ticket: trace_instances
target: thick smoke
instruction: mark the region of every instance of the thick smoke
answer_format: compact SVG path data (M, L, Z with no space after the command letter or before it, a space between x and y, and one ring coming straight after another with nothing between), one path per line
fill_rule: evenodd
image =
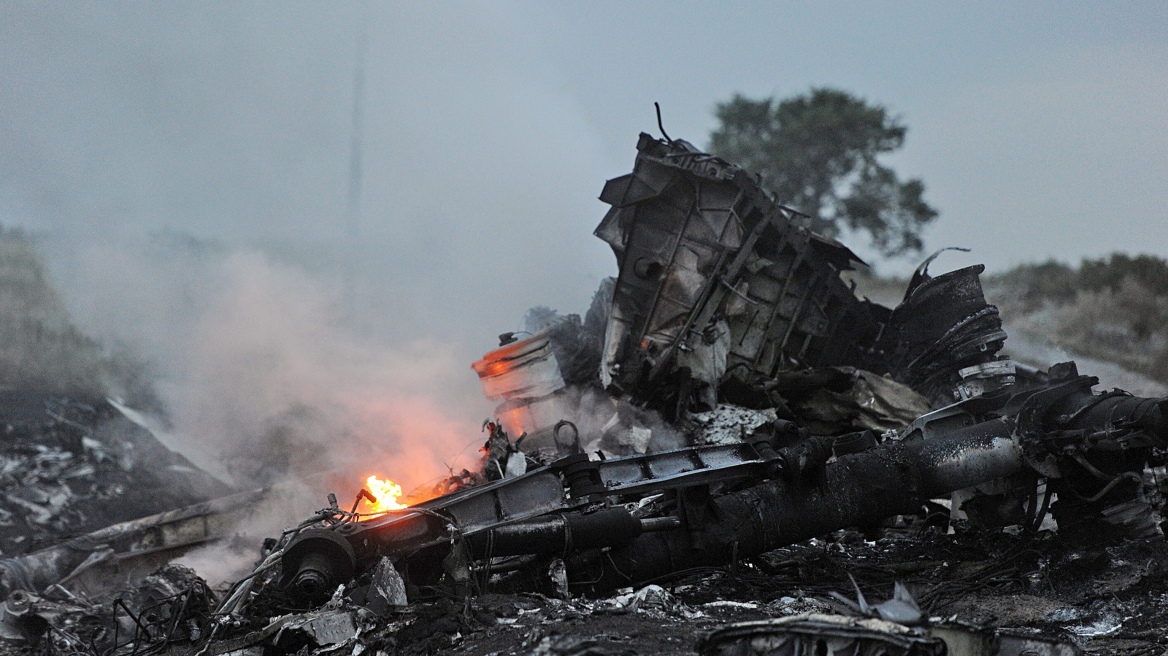
M433 395L458 377L469 378L466 365L455 359L448 345L424 340L393 348L358 338L339 321L346 314L336 294L300 271L276 265L258 253L242 253L229 256L223 263L225 283L216 293L192 333L190 369L180 389L169 395L176 431L188 440L217 439L217 451L229 459L235 480L271 481L287 474L306 475L326 469L355 467L400 480L408 489L438 478L478 435L473 422Z
M257 248L239 247L169 233L146 240L48 245L59 275L64 280L80 324L105 342L133 343L158 372L157 389L169 425L163 436L170 446L241 489L292 479L310 479L332 471L351 488L335 490L348 497L370 473L395 479L408 489L429 486L452 469L473 465L481 438L477 423L488 411L465 359L452 343L429 339L391 343L353 328L361 321L345 305L339 276L330 274L328 262L295 263Z

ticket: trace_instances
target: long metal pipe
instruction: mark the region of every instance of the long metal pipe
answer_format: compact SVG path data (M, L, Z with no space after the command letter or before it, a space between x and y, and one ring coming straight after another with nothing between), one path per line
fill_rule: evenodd
M599 590L646 582L692 567L724 564L846 527L866 524L892 515L916 512L923 501L976 484L1016 474L1024 468L1022 453L1004 420L983 422L930 440L915 439L884 444L871 450L839 458L815 474L813 479L771 480L738 492L709 498L708 517L697 536L687 529L642 534L626 545L599 556L583 554L567 561L570 579L578 589Z

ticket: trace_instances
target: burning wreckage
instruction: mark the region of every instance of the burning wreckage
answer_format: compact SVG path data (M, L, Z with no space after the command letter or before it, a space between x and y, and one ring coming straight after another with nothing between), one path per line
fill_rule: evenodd
M641 135L633 172L607 182L599 198L612 207L595 231L616 253L620 275L602 284L584 320L533 310L530 335L503 334L500 347L473 365L488 397L500 402L488 432L482 471L452 477L439 497L374 513L357 513L361 499L379 497L363 489L349 511L330 494L329 506L266 543L255 571L219 596L179 567L163 568L98 615L74 584L95 567L131 563L229 534L233 514L253 497L222 499L111 527L0 562L6 637L74 652L225 654L446 650L458 642L469 622L515 628L524 615L544 613L546 623L594 612L609 619L642 607L692 620L700 615L656 583L724 575L727 595L737 582L770 578L785 588L772 602L715 600L704 606L776 609L709 633L698 645L702 654L1071 654L1079 647L1046 635L977 626L928 613L946 585L990 585L1022 553L1032 554L1028 575L1015 566L1005 588L1021 593L1050 584L1056 557L1014 544L961 575L924 551L927 525L958 526L959 533L1041 541L1039 529L1057 522L1058 542L1114 536L1162 541L1155 476L1168 446L1168 400L1092 390L1098 381L1067 362L1038 372L999 355L1006 338L998 312L983 296L978 265L931 277L926 260L894 310L858 297L842 275L860 260L845 246L802 228L800 214L773 201L746 171L680 141ZM876 536L882 524L903 527L915 523L908 562L886 563L888 581L935 564L933 585L912 595L898 582L893 600L872 605L834 590L795 599L787 592L814 588L814 563L831 557L822 536L860 533L856 568L881 569ZM590 638L546 632L495 644L494 652L599 654L637 651L593 626ZM1141 572L1164 572L1168 549L1150 548L1157 554ZM444 628L432 609L443 605L463 623ZM1139 644L1152 652L1156 627ZM846 556L846 538L833 543Z

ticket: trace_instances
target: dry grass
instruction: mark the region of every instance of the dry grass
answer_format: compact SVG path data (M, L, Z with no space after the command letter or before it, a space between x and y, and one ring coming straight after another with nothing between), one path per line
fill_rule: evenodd
M1036 265L1024 265L1007 272L988 277L985 281L987 296L1015 326L1036 334L1044 335L1066 350L1089 357L1113 362L1162 382L1168 382L1168 262L1149 256L1131 257L1117 253L1106 260L1086 260L1077 268L1053 262Z

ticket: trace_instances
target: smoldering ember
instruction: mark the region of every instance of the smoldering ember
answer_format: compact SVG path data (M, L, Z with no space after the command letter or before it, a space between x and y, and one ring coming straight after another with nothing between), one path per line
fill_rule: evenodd
M998 309L985 299L977 265L933 276L925 260L894 309L858 296L850 272L860 260L845 245L804 228L804 217L767 195L749 172L681 141L641 134L632 173L607 181L599 198L611 208L594 231L616 254L619 274L603 282L584 317L533 309L525 333L508 333L473 368L497 412L485 423L482 466L453 475L427 496L399 500L400 488L373 478L365 490L339 489L263 543L238 545L253 554L253 572L219 589L173 559L212 541L231 541L262 501L283 494L280 488L233 490L162 445L142 415L119 401L4 391L0 585L4 598L0 633L6 653L85 654L601 654L1159 654L1168 653L1168 553L1160 514L1168 427L1168 401L1106 388L1071 361L1036 369L1002 355L1007 338Z

